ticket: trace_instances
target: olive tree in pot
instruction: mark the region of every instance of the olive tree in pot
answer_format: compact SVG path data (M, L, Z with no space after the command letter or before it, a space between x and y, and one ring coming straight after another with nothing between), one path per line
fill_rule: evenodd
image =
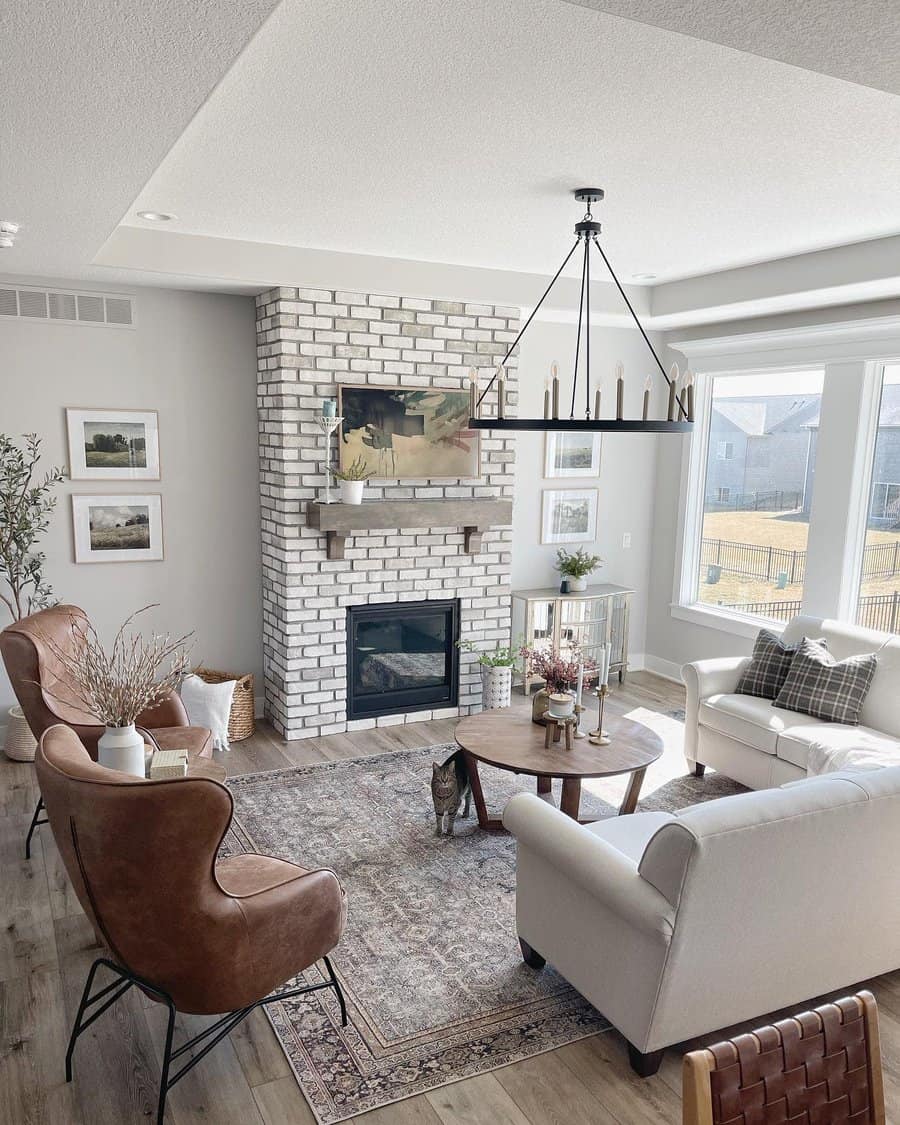
M57 500L53 490L67 475L61 467L52 467L42 477L38 475L41 439L35 434L25 434L20 445L5 434L0 434L0 601L15 622L53 603L52 591L44 576L45 555L36 546L46 531ZM34 757L36 744L20 707L14 706L9 710L4 749L7 756L14 760L31 761Z
M346 469L334 468L330 470L333 477L339 482L341 502L346 504L357 505L361 503L366 480L374 475L373 471L367 470L366 463L360 455Z
M587 577L595 571L603 562L600 556L590 555L581 548L573 552L569 552L563 548L559 548L557 552L557 559L554 565L567 582L568 588L567 592L583 592L587 587Z
M484 710L506 708L511 705L512 671L519 655L519 646L499 647L481 652L470 640L463 640L458 643L461 650L476 655L481 672L482 682L482 706Z

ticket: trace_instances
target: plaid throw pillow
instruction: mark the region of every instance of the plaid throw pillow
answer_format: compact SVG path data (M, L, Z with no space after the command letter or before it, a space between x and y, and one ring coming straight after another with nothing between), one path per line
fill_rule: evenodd
M813 716L828 721L858 726L860 719L860 711L871 684L877 664L876 653L857 655L838 662L827 651L821 643L804 638L799 644L790 666L786 680L773 705Z
M766 629L761 629L756 639L750 663L743 672L736 688L735 692L774 700L785 683L792 660L800 642L785 643L778 634Z

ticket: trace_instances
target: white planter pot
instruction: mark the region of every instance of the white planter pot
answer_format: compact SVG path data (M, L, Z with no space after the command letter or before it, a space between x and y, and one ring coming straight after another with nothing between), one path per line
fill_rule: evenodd
M352 480L340 480L340 494L342 503L352 505L358 505L362 503L363 490L366 482L362 480L350 481Z
M7 721L4 748L5 755L11 760L25 762L34 761L37 743L20 707L16 705L10 708L7 714Z
M481 666L482 682L482 705L484 710L491 710L510 707L511 703L512 668L507 666Z
M574 577L568 577L569 592L584 592L587 588L587 577L582 577L578 578Z
M122 727L107 727L98 742L98 760L101 765L114 770L140 777L145 777L145 747L143 738L133 724Z
M574 715L575 699L573 695L564 692L551 694L549 701L549 711L552 716L556 718L567 718Z

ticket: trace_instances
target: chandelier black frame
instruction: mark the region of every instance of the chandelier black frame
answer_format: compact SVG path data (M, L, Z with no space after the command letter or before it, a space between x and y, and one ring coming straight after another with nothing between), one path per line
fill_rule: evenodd
M665 369L600 243L601 224L592 215L591 206L605 198L601 188L579 188L574 193L575 198L587 204L584 219L575 224L575 242L480 395L473 390L469 428L479 430L539 431L664 432L684 433L693 430L693 388L689 383L678 390L676 382ZM505 416L505 365L579 246L583 244L583 263L569 417L509 418ZM591 337L590 304L591 261L590 248L594 245L634 321L669 389L667 419L647 418L647 395L642 419L622 417L621 397L617 395L617 418L599 418L599 397L595 397L595 411L591 412ZM575 417L579 375L578 369L582 350L582 336L584 340L584 417ZM490 417L481 416L482 403L498 380L497 415ZM558 401L559 387L554 387L554 401ZM599 379L593 387L599 396ZM545 416L549 398L545 393Z

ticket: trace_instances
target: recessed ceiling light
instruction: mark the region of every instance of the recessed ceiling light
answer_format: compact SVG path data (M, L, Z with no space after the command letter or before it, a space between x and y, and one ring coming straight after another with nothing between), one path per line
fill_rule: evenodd
M633 275L633 280L639 282L645 282L655 280L657 275L650 273L638 273Z
M155 211L138 211L136 217L153 222L166 222L174 220L178 217L173 214Z

